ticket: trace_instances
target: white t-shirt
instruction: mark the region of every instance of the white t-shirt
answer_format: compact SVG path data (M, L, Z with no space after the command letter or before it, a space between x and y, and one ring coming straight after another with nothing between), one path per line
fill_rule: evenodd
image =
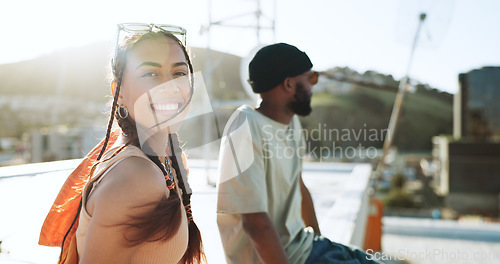
M299 179L302 169L302 158L305 152L305 143L298 117L294 116L289 125L282 124L267 117L248 106L241 106L231 117L226 125L221 143L219 163L218 201L217 206L217 221L228 264L261 263L251 243L250 239L243 229L241 215L246 213L267 212L273 223L291 263L304 264L312 248L314 234L312 228L306 228L301 215L302 198Z

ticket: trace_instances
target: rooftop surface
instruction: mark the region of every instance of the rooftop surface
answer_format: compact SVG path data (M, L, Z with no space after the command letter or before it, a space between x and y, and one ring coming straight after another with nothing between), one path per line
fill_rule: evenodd
M0 263L56 263L60 249L37 245L41 225L60 188L71 171L79 164L80 160L62 161L14 166L0 168L0 208L1 212L0 223L0 238L1 243ZM212 162L208 164L202 160L191 160L190 165L190 182L193 189L192 203L193 215L202 233L207 258L210 263L225 263L223 252L216 223L216 190L213 184L216 177L216 163ZM342 193L343 185L351 173L355 165L351 164L315 164L305 163L304 181L310 187L318 214L318 218L323 229L328 229L328 224L329 211L332 207L338 194Z
M1 243L0 263L10 264L27 263L45 264L57 262L59 249L37 245L40 228L50 207L67 176L80 160L68 160L55 162L23 165L0 168L0 239ZM409 263L500 263L500 225L489 223L467 223L454 221L391 217L383 217L384 233L382 243L385 254L373 256L381 260L392 258L392 262L405 261ZM303 177L312 194L321 229L326 236L336 241L343 242L348 241L353 217L349 207L357 206L344 198L353 196L359 179L353 176L355 170L368 168L363 164L321 163L305 163ZM191 169L190 182L193 188L192 206L194 217L202 233L205 249L209 263L224 264L225 260L216 223L216 190L212 183L216 178L216 162L208 164L202 160L191 160L189 165Z

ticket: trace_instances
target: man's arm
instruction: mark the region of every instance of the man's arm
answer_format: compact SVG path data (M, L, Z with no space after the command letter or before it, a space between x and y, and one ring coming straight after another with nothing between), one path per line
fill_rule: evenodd
M256 213L242 214L242 222L243 228L250 238L255 248L258 255L264 264L286 264L290 263L283 247L281 244L278 234L272 222L267 213L262 212Z
M306 226L311 226L316 234L321 234L319 227L319 226L313 204L312 198L309 191L305 185L302 179L302 177L300 174L300 188L302 196L302 217Z

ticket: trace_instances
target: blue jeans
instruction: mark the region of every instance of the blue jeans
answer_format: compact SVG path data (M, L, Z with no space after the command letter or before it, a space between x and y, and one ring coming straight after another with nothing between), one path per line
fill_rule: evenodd
M307 260L305 264L364 264L379 263L369 259L368 255L358 249L354 249L347 246L330 241L329 239L319 235L315 235L313 243L313 247L310 255Z

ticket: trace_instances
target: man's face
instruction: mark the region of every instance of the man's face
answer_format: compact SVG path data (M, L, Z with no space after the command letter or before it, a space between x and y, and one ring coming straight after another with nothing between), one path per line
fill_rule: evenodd
M302 116L306 116L310 114L312 110L311 105L312 90L313 86L317 81L317 72L309 71L296 77L297 81L294 97L294 101L290 102L290 107L295 114Z
M296 90L294 96L295 101L291 102L290 106L294 113L301 116L306 116L310 114L312 110L311 105L311 92L306 91L306 90L305 86L301 83L297 83L296 86Z

